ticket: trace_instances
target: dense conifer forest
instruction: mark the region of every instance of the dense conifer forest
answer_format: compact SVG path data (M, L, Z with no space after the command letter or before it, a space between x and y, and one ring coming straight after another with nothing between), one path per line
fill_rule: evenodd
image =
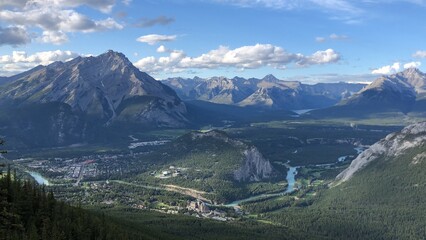
M70 206L63 202L57 201L51 191L46 191L44 186L39 186L32 182L27 180L22 180L15 178L16 174L11 173L10 168L7 172L2 174L0 181L0 238L8 240L17 239L54 239L58 240L73 239L138 239L137 234L131 234L127 231L125 231L109 217L102 215L93 213L78 207Z

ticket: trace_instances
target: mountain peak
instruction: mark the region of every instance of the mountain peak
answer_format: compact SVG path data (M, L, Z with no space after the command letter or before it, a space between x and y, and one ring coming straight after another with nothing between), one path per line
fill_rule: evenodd
M413 87L417 93L422 93L426 92L426 75L417 68L409 68L401 72L391 76L391 77L396 78L408 83L409 84Z
M73 111L86 113L91 116L95 116L110 123L114 119L120 118L120 112L123 118L165 126L174 124L178 125L186 121L184 115L187 109L173 91L147 74L142 72L131 63L124 54L110 50L98 56L79 57L67 62L56 62L35 72L30 71L16 79L13 87L0 90L0 99L19 99L25 103L35 103L60 102L69 105ZM131 116L124 116L125 112L123 109L134 103L138 99L151 99L160 108L150 107L140 104L141 108L139 112L131 112Z
M266 81L275 82L280 80L274 76L275 75L269 74L265 76L262 80Z
M129 60L123 53L114 51L112 50L108 50L108 51L96 57L95 58L107 61L112 61L116 63L122 63L126 65L130 65L132 64Z

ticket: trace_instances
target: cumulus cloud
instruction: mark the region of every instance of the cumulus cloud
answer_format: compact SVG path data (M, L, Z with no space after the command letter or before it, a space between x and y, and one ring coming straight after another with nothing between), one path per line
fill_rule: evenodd
M151 27L157 25L167 25L172 23L176 20L174 18L163 16L159 16L159 17L151 19L147 18L143 18L138 21L138 22L133 25L136 27L144 28L147 27Z
M9 45L16 46L25 44L31 42L31 39L25 28L21 27L10 27L4 28L0 27L0 46L3 45Z
M34 67L40 65L47 65L53 62L58 61L68 61L80 55L70 51L65 51L57 50L55 51L49 51L39 52L29 55L24 51L14 51L9 55L0 55L0 75L9 75L16 74Z
M25 26L29 28L42 30L42 36L35 36L42 42L60 44L68 40L67 33L74 32L81 32L85 33L118 29L125 27L111 18L96 20L92 19L87 16L76 11L76 7L84 5L94 8L103 12L110 12L115 3L115 0L43 0L11 1L7 0L4 2L0 3L0 20L14 26ZM11 6L14 8L8 9L7 6Z
M159 53L164 53L168 51L168 50L164 45L162 45L160 46L155 50Z
M391 65L387 65L379 68L372 71L372 74L392 74L398 72L400 69L400 62L396 62Z
M416 51L412 56L416 58L426 58L426 51L422 51L418 50L420 51Z
M332 63L336 62L340 60L340 55L337 53L332 49L328 49L324 51L318 51L313 54L314 55L303 57L297 64L302 66L313 65Z
M403 65L404 69L413 68L417 68L421 66L421 62L417 62L419 61L415 62L410 62Z
M61 31L43 31L42 37L39 38L40 41L46 43L52 43L58 45L68 41L68 38L66 34Z
M137 37L137 41L149 44L149 45L153 45L160 42L165 42L174 41L177 37L177 35L164 35L152 34L148 34L150 35L145 35L138 38Z
M157 58L152 56L141 59L134 64L140 69L151 73L162 72L177 72L189 69L208 69L227 68L229 67L241 69L252 69L264 67L270 67L278 69L285 69L287 64L295 64L298 66L306 67L312 65L316 65L332 63L339 61L340 55L330 48L324 51L318 51L311 55L305 56L299 53L290 53L280 47L269 44L255 44L257 45L245 46L233 49L225 46L220 46L216 49L210 51L199 56L193 57L187 56L185 52L178 50L170 51L170 56Z
M34 9L26 11L10 11L8 10L0 11L0 20L6 21L10 23L18 25L33 26L39 27L46 31L80 32L87 32L102 31L110 29L121 29L123 26L114 21L111 17L103 20L95 21L73 10L64 10L56 11L50 8L44 8L42 9Z
M0 8L7 7L24 7L28 1L29 0L3 0L1 1L0 2Z
M110 12L114 6L116 1L114 0L3 0L0 4L0 8L5 6L28 7L26 8L37 6L50 6L60 8L67 8L71 7L72 8L84 5L88 6L106 13Z

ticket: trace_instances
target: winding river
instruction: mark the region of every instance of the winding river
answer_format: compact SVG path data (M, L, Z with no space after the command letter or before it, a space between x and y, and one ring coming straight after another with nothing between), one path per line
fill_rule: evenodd
M32 176L37 183L41 185L44 185L48 186L49 185L49 181L40 174L36 172L30 171L25 171Z
M266 194L262 194L243 199L239 200L237 200L228 204L221 205L221 206L230 207L235 207L243 203L260 199L264 198L269 197L281 196L285 194L288 194L294 191L294 186L296 181L295 177L297 174L297 168L299 167L290 167L288 171L287 170L287 175L286 179L288 184L286 188L283 192L274 193Z

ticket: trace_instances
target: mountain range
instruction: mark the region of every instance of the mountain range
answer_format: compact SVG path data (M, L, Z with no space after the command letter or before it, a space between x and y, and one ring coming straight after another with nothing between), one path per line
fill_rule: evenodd
M355 94L348 98L341 101L335 106L328 108L315 111L310 114L318 116L346 116L363 115L387 112L397 112L405 114L409 112L413 112L424 113L426 109L425 99L426 93L426 74L415 68L410 68L392 75L385 75L378 78Z
M272 75L268 75L261 79L252 78L247 79L239 77L235 77L231 79L223 77L215 77L207 79L196 77L191 79L175 78L171 78L161 81L174 89L181 98L185 100L199 100L222 104L234 105L245 107L249 106L270 109L283 109L287 110L321 108L332 106L342 100L354 94L363 88L365 84L345 83L321 83L313 85L304 84L296 81L283 81L278 79Z
M2 126L2 134L20 140L14 145L62 145L117 137L112 132L121 134L136 129L159 128L179 128L229 122L266 121L288 118L293 114L288 110L309 109L319 109L309 113L306 117L360 117L367 114L382 112L417 112L423 114L426 107L426 75L417 69L411 68L397 74L380 77L368 85L356 83L321 83L310 85L295 81L282 81L270 74L261 79L235 77L231 79L223 77L204 79L197 77L190 79L174 78L158 81L134 66L123 54L111 50L98 56L78 57L68 62L55 62L46 66L39 66L14 76L0 78L0 122ZM36 139L30 136L43 136Z

